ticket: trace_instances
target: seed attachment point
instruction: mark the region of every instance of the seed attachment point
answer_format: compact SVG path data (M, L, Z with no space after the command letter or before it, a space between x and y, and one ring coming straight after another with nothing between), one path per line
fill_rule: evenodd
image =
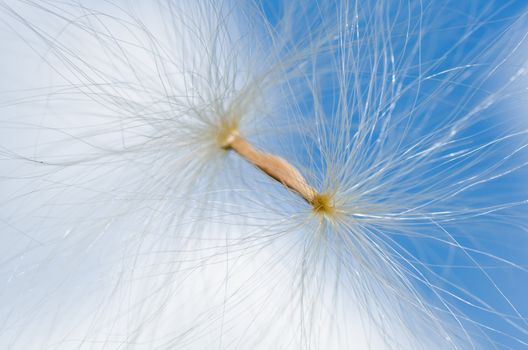
M328 193L317 193L313 198L310 204L312 205L312 211L317 214L327 215L331 215L335 213L334 199L332 194Z
M238 126L238 120L229 120L225 121L219 126L218 131L216 136L216 140L218 144L222 149L227 150L231 149L233 143L239 135Z

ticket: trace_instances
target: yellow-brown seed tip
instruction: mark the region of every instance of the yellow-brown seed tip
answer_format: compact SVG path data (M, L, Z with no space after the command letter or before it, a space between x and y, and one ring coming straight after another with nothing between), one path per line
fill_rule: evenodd
M333 195L329 193L317 193L313 198L311 202L312 207L312 211L317 214L330 215L335 214L334 200Z
M239 134L238 129L238 120L224 120L219 126L217 131L216 140L218 144L222 149L226 150L230 149L233 142Z

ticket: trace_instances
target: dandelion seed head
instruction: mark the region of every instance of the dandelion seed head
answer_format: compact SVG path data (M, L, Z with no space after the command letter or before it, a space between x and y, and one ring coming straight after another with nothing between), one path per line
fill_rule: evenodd
M505 268L526 274L526 267L512 256L510 245L502 253L489 247L504 244L524 247L526 195L515 191L519 171L525 168L526 131L510 127L499 104L515 95L515 85L524 80L524 72L516 67L495 85L489 84L524 35L493 34L489 42L473 35L482 28L497 29L501 22L523 26L523 14L495 20L493 7L477 8L462 2L400 1L285 2L277 18L260 11L272 2L188 1L123 2L122 8L110 2L13 0L0 2L0 24L22 38L30 56L48 77L37 90L9 72L6 76L29 91L7 91L0 103L2 111L2 167L1 189L7 199L0 203L0 222L9 236L4 242L7 282L0 291L13 305L0 305L0 343L12 347L46 343L50 348L93 347L181 348L382 349L468 349L527 343L527 323L522 310L499 281ZM492 292L499 302L480 291Z

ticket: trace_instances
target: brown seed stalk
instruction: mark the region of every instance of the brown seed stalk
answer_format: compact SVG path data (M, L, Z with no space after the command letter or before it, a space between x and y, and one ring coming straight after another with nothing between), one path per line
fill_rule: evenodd
M298 170L284 159L274 155L257 150L252 144L242 137L236 131L232 131L224 139L222 145L223 149L232 149L246 160L260 169L269 176L281 183L286 187L299 194L305 200L312 205L317 202L319 194L314 188L310 186Z

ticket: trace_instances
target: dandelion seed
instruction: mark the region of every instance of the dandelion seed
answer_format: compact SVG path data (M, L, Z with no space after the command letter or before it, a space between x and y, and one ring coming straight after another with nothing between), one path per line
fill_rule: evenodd
M523 100L527 13L524 4L491 2L483 6L454 1L341 1L325 4L316 1L264 2L161 0L153 2L116 2L0 0L1 69L0 96L0 187L1 261L0 345L7 348L268 349L448 349L523 348L528 342L528 324L523 294L514 289L526 283L526 188L528 131L510 117Z

